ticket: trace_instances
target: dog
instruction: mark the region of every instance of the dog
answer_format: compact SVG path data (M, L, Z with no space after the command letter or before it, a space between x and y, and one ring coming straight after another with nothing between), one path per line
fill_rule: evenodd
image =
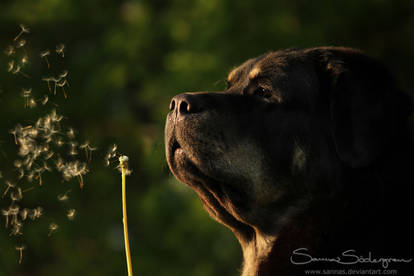
M307 268L381 268L378 259L395 258L387 264L388 269L397 268L400 274L411 269L412 227L407 218L412 216L412 201L409 186L413 184L411 158L413 151L412 135L408 119L413 109L410 97L399 88L390 72L379 62L359 50L341 47L319 47L306 49L290 49L267 53L248 60L230 72L227 78L227 88L220 92L194 92L180 94L172 98L166 120L165 135L166 159L172 173L180 181L190 186L199 196L207 212L217 221L233 231L243 250L243 275L302 275Z

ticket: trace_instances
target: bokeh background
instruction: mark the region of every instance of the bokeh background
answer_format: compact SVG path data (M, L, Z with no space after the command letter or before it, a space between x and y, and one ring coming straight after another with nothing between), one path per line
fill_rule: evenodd
M231 232L208 217L196 195L187 187L177 182L168 171L164 154L163 129L170 98L179 92L224 89L226 75L231 69L248 58L279 48L336 45L356 47L381 60L394 72L403 89L410 93L414 90L414 1L356 0L345 1L277 0L260 1L202 0L71 1L59 0L0 0L0 50L17 43L13 39L20 31L19 24L25 24L31 32L20 36L27 42L12 55L0 52L0 209L5 211L12 202L7 194L1 197L7 187L6 181L34 189L24 193L23 199L14 203L24 208L42 207L45 213L39 220L24 220L23 235L10 236L10 228L5 229L5 216L0 216L0 275L127 275L123 247L120 174L115 169L116 164L104 167L106 150L115 142L121 152L129 156L132 175L127 178L129 223L134 275L200 275L239 275L242 258L239 246ZM89 173L84 176L85 187L81 190L76 179L65 181L56 173L45 173L41 187L37 181L17 180L13 161L19 158L10 130L18 124L25 125L33 124L37 118L54 109L64 116L62 125L74 127L79 143L86 140L98 148L89 164ZM59 73L68 70L67 100L60 89L55 97L41 77ZM22 89L32 88L34 100L48 94L50 103L25 109ZM9 60L19 61L27 53L28 63L20 70L25 74L8 72ZM49 68L39 54L46 49L50 49ZM54 48L62 42L65 46L65 57L57 55ZM26 245L22 263L18 265L19 253L15 246ZM66 213L69 208L77 209L74 221L67 220ZM70 189L69 200L62 202L56 197ZM52 221L60 227L51 234L48 228Z

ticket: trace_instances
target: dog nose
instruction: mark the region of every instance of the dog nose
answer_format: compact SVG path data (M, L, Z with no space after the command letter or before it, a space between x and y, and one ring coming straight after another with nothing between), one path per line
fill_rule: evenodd
M197 102L197 96L189 93L184 93L176 96L172 98L169 108L171 112L176 110L178 114L182 115L200 112L201 108L200 103Z

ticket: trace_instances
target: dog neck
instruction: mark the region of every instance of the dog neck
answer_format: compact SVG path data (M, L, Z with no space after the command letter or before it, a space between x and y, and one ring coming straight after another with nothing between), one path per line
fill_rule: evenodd
M273 236L264 235L256 233L255 237L248 242L243 242L241 243L243 251L243 256L244 260L242 276L253 276L259 275L260 268L264 263L268 261L267 259L271 252L277 238Z

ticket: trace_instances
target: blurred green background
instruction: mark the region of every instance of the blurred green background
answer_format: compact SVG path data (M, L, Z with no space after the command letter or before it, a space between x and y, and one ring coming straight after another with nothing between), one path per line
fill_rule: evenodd
M164 156L163 129L170 99L173 95L187 91L224 89L227 72L248 58L273 50L290 47L308 47L326 45L340 45L360 48L387 64L407 92L413 91L414 37L414 1L349 1L273 0L263 1L199 0L75 1L53 0L0 0L0 49L4 50L24 39L27 43L10 56L0 53L0 173L0 194L4 193L7 181L35 189L24 193L23 199L16 203L23 208L44 207L44 215L37 221L24 220L22 236L10 236L10 228L5 229L5 216L0 216L0 275L127 275L123 247L120 176L113 163L108 169L104 164L106 150L115 142L121 152L129 156L132 175L127 178L129 223L134 275L239 275L242 258L240 248L231 232L208 217L196 195L187 187L177 182L168 171ZM16 124L29 125L54 108L65 117L61 125L74 127L79 142L88 140L98 148L88 166L90 171L84 178L85 186L81 191L76 179L66 182L56 173L45 173L42 187L35 181L17 180L13 162L17 157L17 148L9 132ZM58 74L68 69L67 100L60 89L55 97L41 77ZM25 109L21 90L31 88L36 99L48 94L50 103ZM26 74L7 72L10 60L17 62L27 53L29 61L20 71ZM20 32L19 24L24 24L31 30L16 41L12 39ZM0 210L5 210L12 203L7 195L0 198ZM65 44L65 57L56 55L55 46L61 43ZM49 68L39 54L46 49L50 49ZM65 217L68 208L76 209L76 217L72 222ZM70 189L68 202L60 202L56 196ZM15 247L25 244L22 264L18 264L19 254ZM49 236L48 224L55 223L60 227Z

